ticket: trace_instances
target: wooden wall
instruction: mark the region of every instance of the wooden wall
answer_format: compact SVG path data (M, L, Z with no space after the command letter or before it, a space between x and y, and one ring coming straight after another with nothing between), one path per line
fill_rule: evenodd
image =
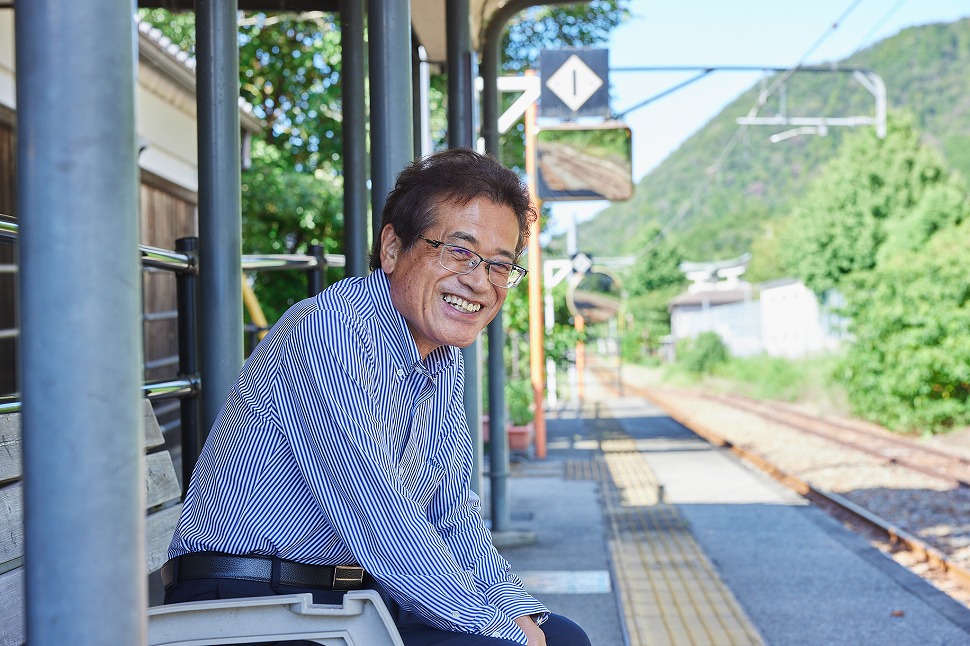
M15 174L16 146L14 132L15 112L0 104L0 214L16 217ZM18 388L16 374L16 353L17 341L15 337L5 338L0 333L0 396L16 392ZM16 327L15 286L17 277L15 273L0 272L0 330L10 330ZM16 265L16 248L14 244L0 240L0 265Z
M143 271L143 325L146 380L167 379L177 376L177 340L175 278L171 272ZM197 198L195 193L148 172L142 172L140 194L141 243L174 251L177 238L197 235ZM15 158L14 113L0 105L0 214L15 216ZM17 392L16 371L16 338L3 338L0 334L0 396ZM0 272L0 330L16 328L15 297L16 274ZM16 245L0 242L0 265L16 263ZM168 416L160 410L163 425Z
M175 378L178 374L178 351L176 285L175 273L165 271L145 270L143 274L143 324L145 363L145 379L150 381ZM155 175L142 171L140 197L142 244L174 251L177 238L198 235L196 194ZM173 430L178 423L178 403L174 400L156 406L156 413L165 431Z

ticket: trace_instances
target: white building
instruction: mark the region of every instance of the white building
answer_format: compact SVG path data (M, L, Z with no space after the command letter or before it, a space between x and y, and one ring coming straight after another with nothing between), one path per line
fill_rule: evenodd
M680 340L695 337L703 332L714 332L721 338L733 356L743 357L764 354L794 359L835 350L845 335L845 320L833 312L840 302L830 302L823 306L812 291L796 279L783 279L755 285L741 279L750 260L750 254L726 261L701 263L682 263L680 267L691 281L687 291L671 300L669 307L671 319L671 333L669 344L672 348ZM840 297L834 292L828 300L837 301Z

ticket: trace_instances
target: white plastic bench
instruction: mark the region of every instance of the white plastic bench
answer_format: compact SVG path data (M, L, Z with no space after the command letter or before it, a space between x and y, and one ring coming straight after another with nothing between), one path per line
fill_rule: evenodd
M277 596L180 603L149 608L149 646L180 646L230 644L284 640L308 640L328 646L403 646L396 627L379 595L373 590L348 591L344 596L342 605L314 604L310 593Z

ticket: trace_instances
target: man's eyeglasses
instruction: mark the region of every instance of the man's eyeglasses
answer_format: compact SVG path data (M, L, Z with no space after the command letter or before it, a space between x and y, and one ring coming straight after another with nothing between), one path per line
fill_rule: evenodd
M528 273L526 269L513 263L489 260L466 248L438 240L430 239L420 235L418 237L430 244L434 248L440 250L439 257L439 262L442 267L454 273L462 275L470 273L481 264L485 265L488 278L491 283L502 288L511 288L519 284L524 276Z

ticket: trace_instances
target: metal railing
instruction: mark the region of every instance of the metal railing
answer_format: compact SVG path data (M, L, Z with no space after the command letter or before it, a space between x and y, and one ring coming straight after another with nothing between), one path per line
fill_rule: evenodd
M177 318L178 357L166 357L157 361L169 365L178 362L178 378L146 381L141 385L144 396L153 402L178 399L180 410L180 431L183 483L188 482L204 442L201 426L202 377L199 372L198 237L185 237L177 240L175 251L139 244L143 271L172 271L176 278L176 311L143 316L144 320ZM304 270L307 275L307 292L311 297L325 288L325 273L328 267L345 267L345 256L336 254L324 254L321 245L311 245L309 254L242 255L241 262L244 271L281 271ZM18 241L19 226L8 216L0 214L0 240ZM20 412L22 404L17 395L0 397L0 414ZM0 329L0 339L19 336L18 329Z

